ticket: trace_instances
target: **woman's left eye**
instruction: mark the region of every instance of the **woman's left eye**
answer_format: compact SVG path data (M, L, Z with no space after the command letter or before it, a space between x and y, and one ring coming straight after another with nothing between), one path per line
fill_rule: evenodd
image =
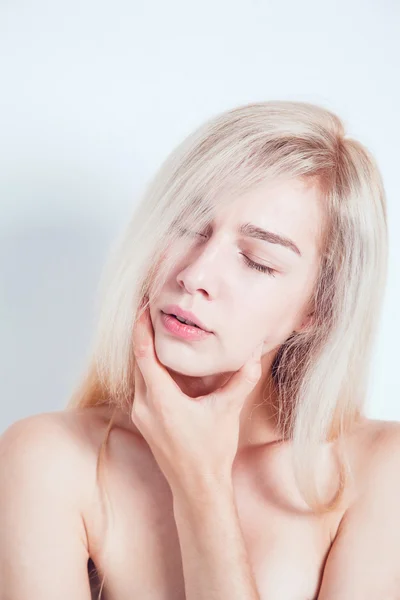
M274 277L277 275L275 275L276 271L275 270L267 266L256 263L247 257L246 255L242 254L243 258L244 258L247 265L251 268L268 274Z

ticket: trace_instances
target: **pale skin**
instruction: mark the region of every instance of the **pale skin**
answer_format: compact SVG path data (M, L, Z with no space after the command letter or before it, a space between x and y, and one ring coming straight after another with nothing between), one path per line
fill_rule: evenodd
M188 258L186 250L181 254L185 257L170 276L157 300L150 297L150 311L154 332L154 341L157 357L183 392L192 397L209 393L221 386L231 374L240 369L257 346L262 343L262 375L260 383L244 402L240 415L241 422L238 447L246 447L250 440L264 443L279 438L272 418L265 418L272 404L274 391L269 374L274 357L280 346L292 332L305 330L312 323L312 315L306 311L306 303L311 293L317 273L324 216L316 184L296 179L272 181L230 201L228 208L219 211L214 221L212 232L193 232L194 245ZM166 333L160 322L160 310L170 303L175 303L194 312L214 334L209 339L195 343L185 343ZM281 234L295 243L301 254L278 243L269 243L259 239L237 234L238 226L245 223L250 223L266 230ZM262 272L247 265L249 260L269 271ZM262 396L271 396L269 403Z
M258 381L262 372L260 363L262 344L239 372L235 373L225 386L215 393L192 399L184 395L163 366L158 362L153 345L153 331L147 309L139 323L134 338L136 362L135 381L135 398L132 411L132 419L147 441L172 490L174 499L174 514L177 525L182 552L186 595L187 600L217 599L224 598L257 600L259 596L246 555L246 551L235 506L232 484L232 466L237 450L239 430L239 417L243 402ZM227 570L236 569L235 581L226 576ZM228 555L222 548L228 544L230 549ZM219 535L215 535L216 527Z
M150 312L141 324L144 341L137 343L137 377L140 382L130 415L117 413L116 426L110 437L110 478L108 486L116 517L109 555L103 560L99 552L103 540L99 503L93 494L97 453L110 412L98 408L38 415L17 422L0 437L0 600L71 600L90 600L86 565L89 555L109 574L109 594L103 600L226 600L396 600L400 598L400 423L366 420L348 440L349 457L356 478L347 491L345 509L327 520L315 521L305 513L292 482L286 443L281 446L271 407L275 391L269 377L274 352L290 333L312 325L312 316L304 309L316 274L323 217L317 189L294 180L268 185L239 199L228 212L218 214L211 234L184 256L158 298L150 298ZM161 328L159 310L172 301L196 313L215 333L203 344L184 343L173 338ZM236 227L246 221L294 239L302 257L279 245L237 237ZM275 276L249 269L240 253L279 272ZM257 375L250 375L251 354L262 343L262 353Z

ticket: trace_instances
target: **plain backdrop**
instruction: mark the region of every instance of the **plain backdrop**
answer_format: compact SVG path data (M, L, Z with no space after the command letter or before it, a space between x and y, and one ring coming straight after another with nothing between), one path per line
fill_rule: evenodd
M208 117L239 104L270 99L289 99L316 102L334 110L344 119L348 133L363 142L376 155L385 183L388 204L390 253L388 281L378 341L375 350L367 414L373 418L400 420L399 341L400 262L399 151L400 128L399 43L400 5L396 0L297 1L205 0L195 2L180 0L115 0L106 2L99 0L0 0L0 381L0 430L30 414L63 409L84 367L94 325L93 310L96 287L110 245L126 223L149 178L174 145Z

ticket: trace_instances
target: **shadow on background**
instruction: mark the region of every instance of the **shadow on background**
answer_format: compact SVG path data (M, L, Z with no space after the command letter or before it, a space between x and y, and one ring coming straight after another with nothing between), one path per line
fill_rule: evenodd
M101 231L91 222L57 222L11 229L0 237L0 276L2 328L0 351L1 359L1 369L0 373L2 405L0 431L16 420L31 414L57 410L64 407L85 364L93 325L95 294L102 268L110 242L110 231Z

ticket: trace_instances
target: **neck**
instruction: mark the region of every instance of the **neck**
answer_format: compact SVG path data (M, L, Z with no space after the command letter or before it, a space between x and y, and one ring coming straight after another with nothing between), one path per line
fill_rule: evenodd
M282 440L281 436L276 425L277 390L272 378L271 369L275 353L271 352L262 357L262 374L258 382L244 402L240 416L238 452L261 445L273 443ZM223 386L233 373L224 373L203 377L189 377L170 370L171 376L185 394L193 398L210 393Z
M277 391L271 375L271 367L274 356L272 353L262 356L262 375L254 388L245 400L240 414L238 448L239 454L252 449L281 441L282 438L276 424ZM172 370L169 370L171 376L185 395L193 398L210 393L220 387L229 379L232 373L224 373L203 377L189 377ZM131 419L129 414L117 409L112 404L105 408L109 417L115 411L113 420L116 425L137 433L137 429Z

